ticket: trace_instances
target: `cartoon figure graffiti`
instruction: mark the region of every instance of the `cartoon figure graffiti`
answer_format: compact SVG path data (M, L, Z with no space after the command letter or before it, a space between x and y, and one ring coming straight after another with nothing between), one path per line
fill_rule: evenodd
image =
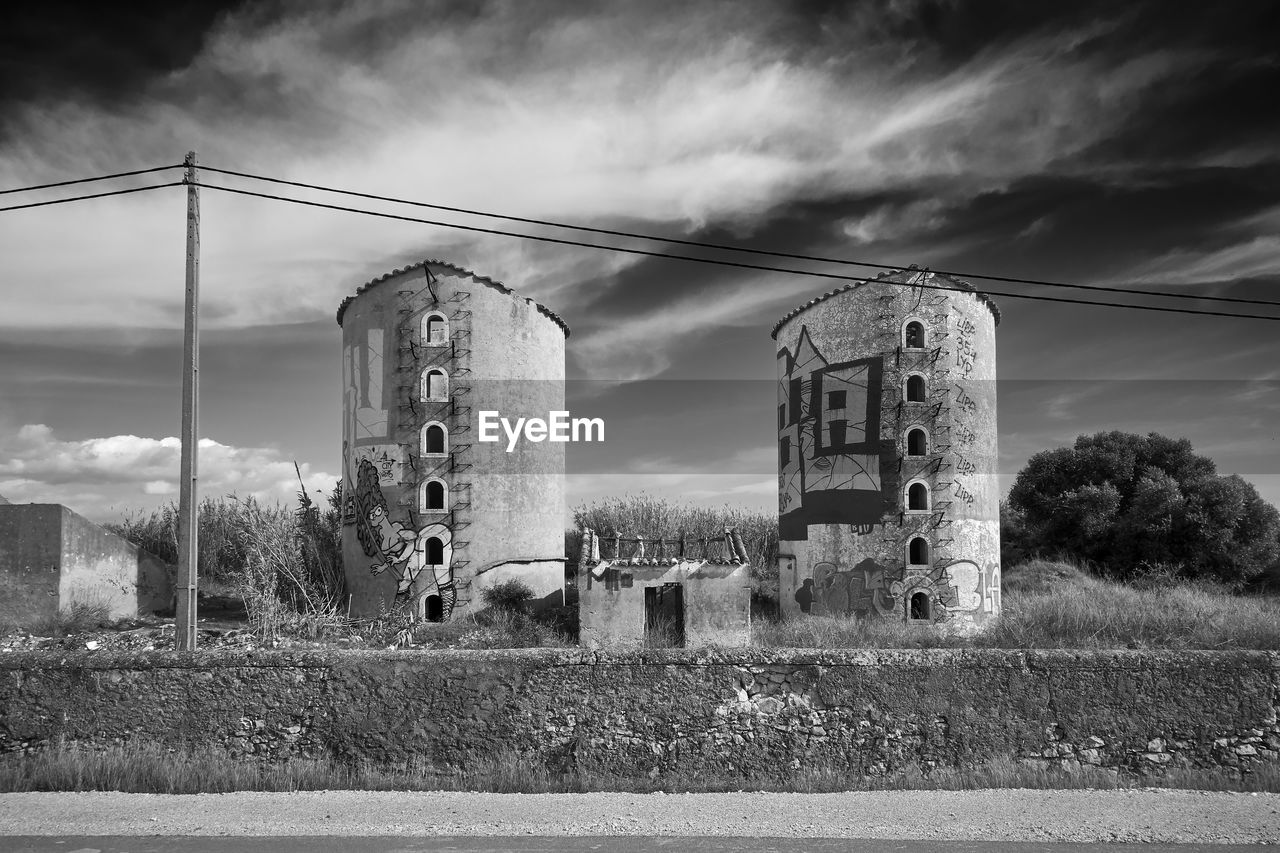
M449 528L441 523L432 523L416 531L389 517L387 504L378 482L378 469L366 458L359 463L354 500L358 539L365 554L379 559L370 566L371 574L378 575L390 569L397 582L396 603L413 601L419 616L435 620L447 619L457 599L452 573L452 543Z

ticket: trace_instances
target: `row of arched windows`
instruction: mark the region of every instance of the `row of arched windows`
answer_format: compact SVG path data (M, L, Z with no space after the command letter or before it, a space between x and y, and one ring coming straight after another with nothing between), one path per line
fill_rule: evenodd
M424 513L448 513L448 483L438 478L432 478L420 484L418 493L419 510ZM449 453L448 429L443 423L433 421L423 425L420 431L420 451L423 456L444 457ZM448 375L442 368L433 367L422 371L420 383L420 400L430 402L447 402L449 398ZM427 346L446 346L451 341L448 318L438 312L430 312L423 317L421 323L421 343ZM444 543L439 537L429 537L426 543L426 563L431 566L443 565L444 561Z
M929 488L924 482L913 482L907 488L906 505L907 511L927 511L930 506ZM910 320L903 327L903 346L908 349L924 349L927 345L927 336L924 324L917 320ZM919 536L911 538L907 546L907 564L913 566L930 566L930 547L927 540ZM928 451L928 436L922 428L910 428L906 434L906 456L911 457L925 456ZM906 377L904 395L906 402L927 402L927 390L924 377L918 374L911 374ZM919 592L910 598L910 617L914 619L929 618L929 604L927 595Z

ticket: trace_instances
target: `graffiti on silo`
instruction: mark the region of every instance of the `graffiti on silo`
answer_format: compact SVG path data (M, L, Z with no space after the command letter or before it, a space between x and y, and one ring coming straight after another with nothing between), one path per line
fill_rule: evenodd
M825 293L790 312L772 330L778 345L779 562L780 608L785 616L892 617L920 623L954 620L972 628L1000 614L995 367L996 305L964 281L910 268Z
M781 539L804 541L810 524L847 524L867 529L879 520L884 510L885 467L889 460L880 441L880 402L883 368L880 356L831 364L812 343L807 328L802 326L794 351L784 345L779 352L780 380L778 388Z

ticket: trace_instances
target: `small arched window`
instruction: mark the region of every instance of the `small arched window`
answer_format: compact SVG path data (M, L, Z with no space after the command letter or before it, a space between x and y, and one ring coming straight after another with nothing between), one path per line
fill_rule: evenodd
M421 400L426 401L440 402L448 400L448 377L441 368L430 368L422 373L421 390Z
M906 450L907 456L916 457L921 457L927 455L927 438L924 429L914 428L907 432Z
M442 456L448 454L447 439L447 432L444 426L438 423L429 423L422 428L420 439L422 454L430 456Z
M927 486L923 483L916 482L910 485L908 489L908 510L917 511L927 511L929 508L929 494Z
M910 565L917 566L929 565L929 543L924 538L918 537L913 537L909 543L908 556L908 561Z
M444 512L447 508L447 486L442 480L430 480L422 484L420 495L420 512Z
M442 346L447 344L449 340L448 320L441 313L430 313L423 318L422 329L422 340L425 345L434 346Z
M909 602L909 619L917 621L929 620L931 612L931 603L928 594L922 590L911 595Z
M443 565L444 561L444 548L442 540L438 537L433 537L428 538L426 545L426 552L427 564L431 566L436 566Z
M917 374L913 374L907 377L906 384L905 394L907 402L926 402L926 389L924 377Z
M904 331L904 344L906 348L913 349L923 349L926 345L926 340L925 327L921 322L913 320L906 324Z

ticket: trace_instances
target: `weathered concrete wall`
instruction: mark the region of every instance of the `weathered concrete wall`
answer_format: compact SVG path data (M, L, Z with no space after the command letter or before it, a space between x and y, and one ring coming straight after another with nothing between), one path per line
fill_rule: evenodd
M824 650L662 651L605 654L574 650L522 650L498 652L151 653L144 655L26 652L0 656L0 749L37 750L62 741L102 746L122 741L202 748L211 744L237 754L334 756L388 763L416 759L453 767L517 752L559 766L631 776L657 771L762 779L786 775L803 766L825 766L857 773L886 773L905 766L963 766L1007 756L1070 768L1082 763L1150 773L1179 766L1251 766L1276 759L1280 746L1277 706L1280 654L1263 652L883 651Z
M1000 609L999 492L997 477L995 309L983 295L964 290L934 290L902 284L959 287L953 280L920 270L885 273L876 281L827 293L786 316L775 329L779 358L780 543L779 547L780 607L789 618L806 613L911 619L913 596L922 594L927 604L927 619L972 627L998 615ZM905 328L913 320L922 324L926 339L917 346L906 341ZM928 503L916 510L907 495L915 482L923 485ZM911 400L906 386L912 376L924 381L923 399ZM915 429L923 432L923 452L910 453L907 436ZM913 560L909 544L916 538L925 542L925 553Z
M747 645L750 597L749 567L744 564L697 562L678 562L673 565L630 565L625 561L602 561L594 566L583 566L579 572L579 643L586 648L619 648L638 647L644 645L646 626L645 589L679 583L683 593L683 633L686 647L713 645L738 646Z
M113 616L135 616L140 612L153 612L167 609L172 604L173 586L173 570L159 559L63 506L61 519L62 567L59 589L60 608L66 608L77 602L106 605Z
M160 560L61 505L50 504L0 505L0 620L25 624L50 616L77 603L106 605L112 617L136 616L140 612L152 612L170 607L173 589L172 570Z
M445 263L431 261L389 274L367 284L339 310L344 342L344 488L350 499L344 515L343 555L353 614L370 615L397 604L411 603L423 616L448 615L476 606L484 589L514 577L531 587L541 604L562 604L563 572L564 444L521 442L509 453L505 438L495 443L479 441L478 413L488 409L508 418L538 417L564 409L565 326L553 313L498 283ZM442 451L427 447L425 429L440 427L448 434ZM443 507L431 506L424 491L431 482L444 488ZM438 370L442 375L438 395L428 389L423 374ZM432 557L424 547L434 537L443 552ZM433 335L427 323L435 316L441 321Z
M17 505L6 504L0 508L0 622L12 624L26 624L55 614L58 608L60 569L62 563L61 540L61 506L48 504L33 504Z
M617 533L603 539L593 530L582 531L578 589L579 643L586 648L613 647L671 646L691 648L705 645L740 646L749 643L750 576L746 547L736 530L726 529L723 536L690 541L683 537L625 537ZM650 616L679 626L675 636L654 626L655 637L648 637ZM651 595L655 596L653 612L649 613Z

